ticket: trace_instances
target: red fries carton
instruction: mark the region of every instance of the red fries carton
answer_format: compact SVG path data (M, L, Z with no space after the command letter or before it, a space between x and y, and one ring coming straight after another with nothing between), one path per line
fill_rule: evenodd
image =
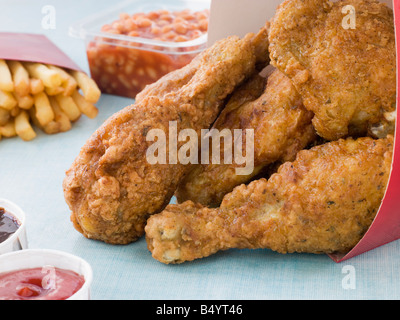
M0 43L2 44L0 47L0 59L36 62L53 65L79 71L81 70L72 60L44 35L39 34L11 33L6 32L4 33L0 33Z
M47 134L54 134L69 131L72 127L72 123L78 120L82 114L90 118L97 117L98 110L95 104L99 100L101 93L94 81L84 72L62 51L44 35L38 34L12 33L0 33L0 53L2 80L0 84L0 120L1 136L9 138L17 136L26 141L31 141L38 136L33 126Z
M208 36L208 47L216 41L228 36L235 35L242 37L248 32L252 32L256 33L263 25L273 17L279 4L284 0L254 0L250 1L244 0L213 0L211 4L210 17ZM396 142L399 141L400 134L397 129L395 136L395 140L394 153L392 165L392 172L388 183L387 190L379 211L369 229L359 243L349 252L345 254L331 254L330 257L336 262L341 262L388 243L400 239L400 145ZM381 2L385 3L394 10L395 23L397 46L397 52L399 52L400 46L400 38L399 34L400 22L400 1L396 0L392 1L386 0ZM399 124L399 117L397 112L396 128ZM398 66L400 62L398 53L397 55ZM226 8L229 8L229 14L227 14Z

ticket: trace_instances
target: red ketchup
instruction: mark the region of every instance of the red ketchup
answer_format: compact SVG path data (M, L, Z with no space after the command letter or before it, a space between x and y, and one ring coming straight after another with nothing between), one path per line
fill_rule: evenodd
M42 268L25 269L2 273L0 273L0 300L64 300L70 297L80 289L84 283L84 277L72 271L61 269L50 266L46 266Z

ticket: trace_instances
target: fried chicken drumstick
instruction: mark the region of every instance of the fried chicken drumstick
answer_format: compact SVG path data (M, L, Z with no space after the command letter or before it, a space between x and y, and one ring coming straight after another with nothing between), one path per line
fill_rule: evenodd
M154 258L164 263L180 263L208 256L222 250L233 248L268 248L281 253L301 252L320 253L346 252L358 243L371 224L379 208L385 192L391 168L393 144L393 135L388 138L377 140L366 138L340 140L315 147L309 150L301 151L293 163L285 163L268 181L263 179L252 182L247 186L241 185L225 196L220 207L212 209L189 201L179 205L169 205L162 213L151 216L145 229L148 247Z
M315 113L313 123L319 135L328 140L335 140L349 136L364 136L368 134L374 137L383 138L394 130L394 113L396 106L396 56L393 11L384 4L374 0L348 0L333 2L326 0L286 0L279 7L271 23L269 38L271 63L291 79L302 97L305 107ZM351 18L356 25L351 25Z
M200 164L195 166L178 186L176 196L179 203L189 200L210 207L215 207L219 206L225 194L229 193L237 186L243 183L248 183L250 179L277 162L293 161L297 153L316 140L316 134L311 122L313 113L304 108L301 98L289 79L277 69L266 79L258 75L254 77L235 92L212 127L219 130L254 129L254 169L252 173L247 175L238 175L235 170L240 166L236 164L226 164L221 160L221 164L213 164L210 159L209 164ZM221 158L223 160L224 144L221 142ZM242 152L244 155L246 147L242 145ZM243 138L243 145L247 142Z
M146 133L152 129L160 129L164 131L168 140L169 121L177 121L177 130L192 129L199 131L203 128L209 128L221 110L227 96L247 78L254 74L258 68L262 69L269 61L267 49L268 44L266 27L257 34L249 34L242 39L234 36L221 40L198 56L188 65L182 69L171 73L148 87L138 96L135 104L125 108L108 119L92 136L83 147L67 173L63 185L65 198L72 212L71 219L76 229L88 238L95 239L114 244L125 244L133 241L144 234L144 226L149 215L159 212L168 204L178 184L188 167L180 164L149 164L146 158L146 150L153 143L146 140Z

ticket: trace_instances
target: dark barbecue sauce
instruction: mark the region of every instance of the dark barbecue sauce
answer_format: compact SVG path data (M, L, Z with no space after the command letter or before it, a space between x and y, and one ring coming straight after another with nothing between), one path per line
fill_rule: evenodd
M10 236L18 229L20 225L17 219L3 208L0 207L0 243L4 242Z

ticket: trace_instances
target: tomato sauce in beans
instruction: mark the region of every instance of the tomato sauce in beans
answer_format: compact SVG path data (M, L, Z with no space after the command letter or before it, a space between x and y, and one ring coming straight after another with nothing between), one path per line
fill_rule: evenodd
M175 11L159 10L147 13L136 13L132 15L121 12L119 20L113 22L102 27L102 32L133 37L127 41L104 39L97 39L89 43L87 50L88 60L92 77L104 93L114 94L133 98L148 84L155 82L164 75L189 63L197 55L193 51L201 51L201 46L188 48L184 47L171 49L162 42L185 42L198 38L208 31L209 10L194 12L189 10ZM160 41L160 45L147 46L139 41L135 43L135 38L149 39Z

